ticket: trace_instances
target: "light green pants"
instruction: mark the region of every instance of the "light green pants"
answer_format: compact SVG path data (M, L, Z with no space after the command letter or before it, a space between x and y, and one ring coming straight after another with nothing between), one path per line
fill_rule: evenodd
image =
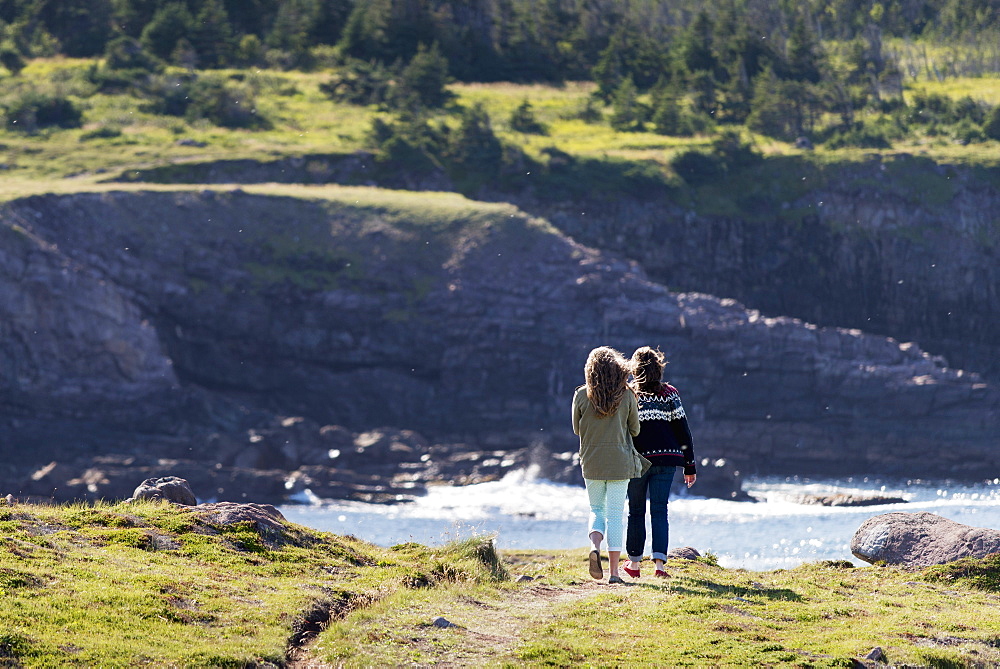
M584 479L590 503L590 517L589 532L598 531L605 537L608 551L622 551L624 528L623 516L629 480L600 480Z

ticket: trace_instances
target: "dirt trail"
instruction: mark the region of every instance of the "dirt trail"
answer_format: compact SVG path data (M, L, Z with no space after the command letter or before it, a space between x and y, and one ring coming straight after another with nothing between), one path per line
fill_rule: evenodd
M451 613L445 616L454 626L438 631L467 636L467 642L444 648L434 645L431 636L411 640L433 658L433 667L481 666L502 663L515 648L520 641L522 630L534 628L555 617L558 605L594 596L608 588L606 581L595 581L569 586L560 586L537 583L511 592L502 600L481 601L470 597L461 599ZM287 666L293 669L323 669L333 666L308 657L308 646L300 649Z

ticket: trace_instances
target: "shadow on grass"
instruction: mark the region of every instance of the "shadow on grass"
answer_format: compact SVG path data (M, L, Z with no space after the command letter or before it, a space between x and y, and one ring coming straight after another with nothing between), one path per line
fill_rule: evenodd
M658 583L654 582L630 582L631 585L663 591L668 591L689 596L709 596L714 595L728 599L736 597L745 599L749 597L760 597L774 601L787 601L798 602L803 601L802 597L793 590L785 588L760 588L740 586L723 585L704 579L697 579L685 578L683 583L673 579L669 579Z

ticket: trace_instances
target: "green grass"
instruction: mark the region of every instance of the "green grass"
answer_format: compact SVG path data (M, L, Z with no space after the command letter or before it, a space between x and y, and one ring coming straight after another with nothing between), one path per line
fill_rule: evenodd
M243 666L257 662L283 663L303 619L312 608L336 606L342 612L417 585L431 590L442 582L503 582L507 574L496 562L489 539L471 540L434 551L415 545L396 551L376 547L357 539L314 532L289 524L278 543L248 524L216 527L198 518L196 512L163 503L143 502L134 504L0 507L0 594L5 602L0 614L0 658L10 658L27 666L134 666L138 664L200 666Z
M216 75L234 77L256 93L258 112L272 123L269 129L248 130L219 128L204 121L188 122L182 118L154 115L144 110L144 101L130 94L97 94L86 78L91 60L32 60L19 79L0 77L0 87L6 91L30 85L67 94L83 108L83 125L75 129L43 129L31 135L6 130L0 131L3 154L2 190L30 189L30 183L50 184L53 190L61 180L94 183L131 170L238 159L268 161L290 156L345 155L369 148L367 135L372 119L381 112L374 108L333 103L318 88L329 77L326 72L222 71ZM611 174L648 170L666 184L677 178L668 167L671 157L690 148L706 149L712 137L667 137L648 132L626 133L614 131L606 122L587 123L577 118L594 88L590 83L571 83L561 86L498 84L454 84L457 106L482 103L492 119L495 131L503 140L521 148L529 157L544 162L544 149L556 148ZM966 146L957 145L947 137L912 136L895 144L885 155L906 153L926 156L938 161L996 165L1000 156L1000 144L992 141ZM1000 78L963 78L909 83L908 95L919 89L959 98L967 95L991 104L1000 104ZM807 156L809 160L850 162L873 151L856 149L818 150L808 155L786 143L758 136L752 138L759 151L770 156ZM510 113L523 101L528 99L538 120L548 128L544 135L518 133L509 128ZM577 183L581 175L575 173L569 181Z
M588 578L585 550L496 552L491 537L474 537L435 548L412 543L386 548L289 524L279 535L259 533L252 525L212 526L190 509L157 502L0 508L0 659L27 666L243 666L256 663L282 664L292 657L340 666L404 665L693 666L847 666L879 645L894 665L962 666L1000 663L1000 620L981 613L996 606L996 556L916 571L884 567L854 568L843 561L807 564L794 569L759 572L720 568L711 557L669 563L670 579L641 578L616 587ZM453 624L448 628L433 624L439 616Z

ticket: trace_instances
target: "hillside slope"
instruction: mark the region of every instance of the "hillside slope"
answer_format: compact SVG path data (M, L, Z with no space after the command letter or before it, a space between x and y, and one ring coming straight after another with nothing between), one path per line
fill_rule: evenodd
M142 467L142 474L176 473L179 466L231 477L218 494L246 494L247 485L275 500L293 491L281 484L294 471L331 481L378 463L382 479L391 479L404 459L411 470L433 470L432 446L451 443L453 450L524 452L535 445L555 453L576 450L565 410L589 348L606 343L627 352L641 345L660 346L670 357L669 377L680 386L695 431L698 455L731 458L746 469L766 472L923 474L931 461L937 474L975 478L996 463L1000 426L1000 394L976 376L947 368L915 346L850 330L819 328L788 318L767 319L731 300L667 291L631 262L585 247L510 205L477 203L456 195L407 193L367 188L271 187L255 193L237 189L86 193L30 197L0 208L0 230L7 239L0 268L1 449L7 468L5 487L16 492L62 496L116 496L108 467ZM414 430L424 436L401 449L332 448L340 430L361 431L385 427ZM248 469L271 471L268 485L238 473ZM38 474L50 460L63 469Z

